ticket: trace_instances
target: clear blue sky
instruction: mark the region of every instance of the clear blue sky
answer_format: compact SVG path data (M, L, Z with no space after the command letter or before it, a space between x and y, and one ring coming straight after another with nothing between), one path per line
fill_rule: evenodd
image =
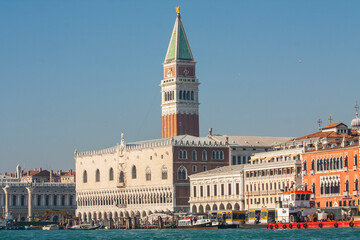
M162 78L162 66L176 15L175 7L180 4L182 18L197 65L197 75L200 81L200 132L202 136L207 135L209 126L213 128L215 133L235 135L282 136L300 136L317 130L316 121L320 116L325 124L331 112L336 122L341 121L349 125L353 117L355 101L359 101L360 73L360 1L340 1L323 0L291 1L287 0L265 1L174 1L170 0L154 1L96 1L0 0L0 164L0 172L13 171L19 162L26 169L38 168L65 169L74 168L73 152L98 149L113 146L120 141L120 136L123 131L127 142L161 137L160 82Z

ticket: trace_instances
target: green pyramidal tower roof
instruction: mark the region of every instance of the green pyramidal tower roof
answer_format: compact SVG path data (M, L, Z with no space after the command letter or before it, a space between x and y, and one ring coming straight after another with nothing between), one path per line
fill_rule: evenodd
M178 13L176 19L172 34L167 52L165 60L165 62L172 60L194 60L193 57L186 35L183 25L181 20L180 13Z

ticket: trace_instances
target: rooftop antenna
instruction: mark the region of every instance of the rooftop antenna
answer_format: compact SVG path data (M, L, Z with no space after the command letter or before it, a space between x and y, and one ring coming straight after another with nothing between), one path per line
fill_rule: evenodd
M330 125L331 123L332 125L333 118L331 112L328 119Z
M321 130L321 126L322 122L320 118L319 118L317 122L318 124L318 128L320 132Z

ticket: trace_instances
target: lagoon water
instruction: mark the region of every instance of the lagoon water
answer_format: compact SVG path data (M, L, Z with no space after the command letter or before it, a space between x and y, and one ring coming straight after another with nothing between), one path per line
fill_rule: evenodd
M47 239L74 239L78 240L85 239L182 239L254 239L272 239L276 240L281 239L304 240L315 239L360 239L360 229L340 228L336 229L329 229L285 230L250 229L226 229L204 230L193 230L175 229L153 230L105 230L83 231L59 230L48 231L36 230L0 230L0 239L19 239L23 240L28 239L34 239L38 240Z

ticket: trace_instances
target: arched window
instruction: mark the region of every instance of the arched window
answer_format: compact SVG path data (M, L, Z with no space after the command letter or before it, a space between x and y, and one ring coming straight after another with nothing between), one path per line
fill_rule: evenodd
M344 158L340 157L340 167L342 170L343 166L343 159Z
M186 91L183 91L183 100L186 100Z
M216 158L214 159L220 159L220 155L219 157L220 154L219 151L216 151Z
M348 156L345 156L345 160L344 167L348 167Z
M181 150L179 150L178 154L178 158L181 159L183 159L183 151Z
M324 194L324 183L321 183L321 189L320 190L321 194Z
M222 151L220 151L220 159L223 160L224 158L224 152Z
M183 166L179 167L179 168L177 172L178 174L178 180L186 180L187 178L187 172L185 167Z
M95 176L96 182L100 182L100 172L98 168L96 171L96 178Z
M198 166L194 165L192 167L192 172L197 172L197 167Z
M114 179L114 173L113 168L110 168L109 173L109 181L113 181Z
M336 169L340 169L340 162L338 157L336 160Z
M356 179L354 183L354 187L355 191L358 191L359 190L359 186L358 179Z
M167 174L167 170L166 166L163 165L162 168L162 178L163 180L167 179L168 175Z
M150 181L151 179L151 170L148 166L146 169L146 181Z
M316 190L316 186L314 182L312 185L312 191L315 197Z
M179 94L179 98L181 101L182 97L182 90L180 90Z
M119 175L119 183L124 183L124 174L122 170Z
M88 171L84 170L83 175L83 183L87 183L87 172Z
M190 91L187 91L187 100L190 100Z
M183 159L187 159L187 151L185 150L183 150Z
M204 150L202 152L202 160L205 161L207 160L207 152L208 151Z
M313 158L311 165L311 170L315 170L315 160Z
M345 185L345 191L349 191L349 182L350 181L346 180Z
M333 168L333 161L331 157L330 162L330 170L334 169Z
M136 177L136 167L135 164L132 168L132 179L136 179L137 175Z
M194 93L195 92L191 91L191 100L194 100Z
M307 161L306 160L304 161L303 170L306 171L307 171Z
M216 155L215 151L212 151L212 158L213 160L216 159Z
M192 160L196 161L197 159L197 152L198 151L194 150L192 152Z
M354 165L357 166L358 164L358 158L357 154L355 154L354 159Z

